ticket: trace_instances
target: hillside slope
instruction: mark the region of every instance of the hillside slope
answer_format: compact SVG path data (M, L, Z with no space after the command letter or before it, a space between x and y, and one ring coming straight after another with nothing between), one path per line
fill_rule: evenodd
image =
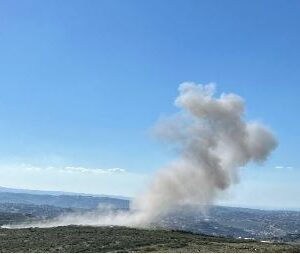
M129 200L121 199L106 197L101 197L74 195L44 195L36 194L20 193L4 192L0 192L0 203L18 203L40 205L49 205L64 208L82 208L89 209L96 208L100 205L108 206L112 206L116 208L126 209L129 208Z
M67 226L69 227L46 228L10 229L0 229L0 251L3 252L300 252L300 245L294 244L286 244L264 243L260 242L208 236L175 231L137 229L122 227L97 227Z

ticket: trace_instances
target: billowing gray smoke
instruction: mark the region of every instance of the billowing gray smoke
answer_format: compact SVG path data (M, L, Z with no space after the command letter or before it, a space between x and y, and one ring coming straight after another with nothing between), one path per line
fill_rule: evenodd
M109 214L105 216L88 215L90 219L85 216L62 218L49 226L72 224L114 225L147 226L154 222L162 216L179 206L189 204L198 204L204 206L210 205L219 195L223 191L237 181L239 168L252 161L260 163L264 161L276 146L277 142L270 130L258 123L244 121L244 100L236 94L223 94L218 98L214 97L215 91L214 84L198 85L194 83L182 83L179 88L179 95L175 101L175 105L181 109L179 113L161 121L155 128L156 134L162 139L172 145L179 152L179 157L168 166L158 172L148 190L133 202L132 211L125 213Z
M182 83L179 88L179 94L174 103L182 110L177 114L169 118L162 120L155 129L158 136L162 139L172 144L179 152L179 158L166 168L159 172L147 192L134 202L136 210L144 212L144 223L153 221L158 217L180 205L191 204L209 205L214 201L218 194L226 189L237 180L239 168L252 161L257 162L263 162L277 145L277 141L270 131L262 125L254 122L247 123L244 118L244 100L236 94L223 94L218 98L214 98L215 88L214 84L198 85L194 83Z

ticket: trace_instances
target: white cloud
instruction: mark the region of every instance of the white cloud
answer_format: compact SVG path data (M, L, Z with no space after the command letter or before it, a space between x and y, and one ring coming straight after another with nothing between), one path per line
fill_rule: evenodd
M116 174L128 172L125 169L121 168L110 168L106 169L100 168L90 168L78 166L74 166L56 167L51 166L43 167L35 166L28 164L21 164L20 167L26 171L35 172L46 171L44 170L57 171L63 173L79 173L98 174Z
M150 176L144 173L127 171L124 169L116 167L110 168L86 167L74 165L65 165L61 166L53 165L49 166L47 165L23 163L7 164L0 164L0 186L8 187L12 188L57 191L61 191L81 193L113 195L131 197L135 196L142 191L148 183Z
M275 169L292 169L295 167L289 166L275 166Z
M122 173L126 172L126 170L121 168L108 168L110 169L94 168L78 167L70 166L66 166L59 171L61 172L78 173L90 173L99 174L116 173Z

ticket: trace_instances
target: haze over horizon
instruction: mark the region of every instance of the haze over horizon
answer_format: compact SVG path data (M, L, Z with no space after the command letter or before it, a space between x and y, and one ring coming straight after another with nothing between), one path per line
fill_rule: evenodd
M89 5L81 1L20 1L0 2L0 63L2 71L0 77L0 186L16 188L127 196L134 197L145 189L156 172L176 156L171 150L153 139L151 129L159 119L176 112L172 103L177 94L177 86L186 80L201 83L216 82L219 93L237 93L243 97L247 106L246 120L258 120L272 129L280 143L267 162L259 166L251 164L241 170L240 183L229 189L220 200L220 204L248 207L300 209L300 160L298 154L300 146L299 137L300 121L298 116L300 83L300 67L299 1L220 1L129 1L89 1Z

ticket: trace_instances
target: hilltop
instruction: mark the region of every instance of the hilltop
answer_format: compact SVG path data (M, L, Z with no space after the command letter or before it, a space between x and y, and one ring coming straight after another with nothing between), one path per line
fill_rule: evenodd
M177 231L157 230L150 230L120 227L98 227L76 226L66 226L68 227L45 228L9 229L0 229L0 240L1 244L0 249L1 252L300 252L300 245L296 244L272 243L267 243L249 240L239 240L231 238L226 238L201 235Z

